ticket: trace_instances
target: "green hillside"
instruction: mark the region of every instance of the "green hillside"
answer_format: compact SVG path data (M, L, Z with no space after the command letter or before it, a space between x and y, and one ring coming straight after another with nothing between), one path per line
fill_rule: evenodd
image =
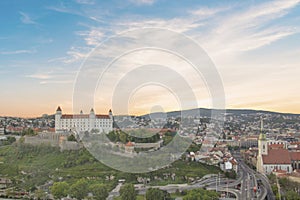
M42 185L51 180L54 182L65 181L71 184L82 178L92 182L103 183L108 186L113 187L117 183L119 179L126 179L126 182L137 183L137 177L150 178L150 184L153 185L157 184L178 183L186 183L190 177L191 178L201 177L206 174L211 173L218 173L219 171L218 167L209 166L199 163L182 161L182 160L177 161L167 168L152 172L143 174L136 174L124 173L110 168L93 158L87 150L83 149L76 151L68 151L60 152L58 148L45 145L35 146L18 143L8 146L0 147L0 177L6 177L12 179L17 187L28 191L32 191L36 189L36 187ZM171 179L171 176L165 176L166 173L175 173L175 178ZM155 179L155 177L163 177L165 178Z

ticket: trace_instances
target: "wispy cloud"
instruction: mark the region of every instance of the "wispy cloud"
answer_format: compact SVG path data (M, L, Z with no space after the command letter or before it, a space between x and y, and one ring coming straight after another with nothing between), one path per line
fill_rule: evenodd
M74 82L74 80L48 80L44 81L40 81L39 83L43 85L48 84L69 84Z
M27 13L21 12L18 13L21 15L20 19L22 23L27 24L36 24L38 23L31 18L33 17L30 17Z
M288 11L296 6L300 0L294 0L280 1L278 0L265 3L257 4L245 9L235 9L231 6L223 6L210 8L206 7L199 8L188 11L186 16L167 19L161 18L146 18L142 16L137 19L136 16L125 19L113 19L108 22L109 26L105 28L100 28L93 26L88 28L90 30L76 32L85 41L87 46L97 46L103 39L107 35L116 34L128 29L148 27L156 27L167 28L182 33L187 33L195 39L207 50L211 52L215 56L246 51L253 50L272 43L285 37L295 34L298 30L287 25L268 26L272 21L281 17L288 13ZM65 60L66 63L76 62L86 56L87 52L87 48L77 47L72 47L67 53L70 59ZM149 3L154 1L140 1L145 3ZM68 12L65 9L61 12ZM85 16L91 19L91 16Z
M95 1L93 0L74 0L79 4L83 4L90 5L94 5L95 3Z
M79 63L83 61L88 55L93 48L91 47L77 47L73 46L66 52L66 56L59 57L50 59L46 62L51 63L60 63L66 64Z
M117 29L122 30L138 28L151 27L157 27L170 29L179 32L186 32L200 27L204 25L205 24L197 19L189 18L174 18L166 20L165 19L161 19L157 18L159 19L142 19L133 21L129 20L116 22L115 24L120 27L114 27Z
M54 71L42 72L38 72L31 74L25 75L26 78L29 78L38 80L40 84L48 84L71 83L74 81L75 75L77 71L69 71L65 69L57 69Z
M8 55L23 54L31 54L37 52L34 50L16 50L12 51L0 51L0 55Z
M87 47L71 47L71 48L67 53L68 56L65 57L63 61L64 63L68 64L76 62L80 62L85 58L86 58L88 54L92 49Z
M34 73L36 74L26 75L26 77L31 78L37 79L44 80L48 79L53 78L53 75L50 75L50 73Z
M297 30L287 25L270 25L273 21L287 14L289 10L297 6L300 1L298 0L292 0L282 1L276 0L278 1L273 1L256 5L251 7L246 10L233 13L217 20L213 28L206 33L206 36L202 34L198 38L208 49L213 51L217 50L221 54L231 52L239 52L253 50L269 44L290 35L297 33Z
M105 36L105 34L102 28L91 27L90 30L86 31L83 31L77 32L78 35L83 37L86 42L87 45L96 46L102 41Z
M192 10L190 12L191 14L197 17L202 18L207 18L215 15L221 12L228 10L231 7L219 7L213 8L203 7L198 9Z
M137 5L151 5L156 1L154 0L131 0L129 1Z
M56 6L47 6L46 9L51 10L57 12L70 14L75 15L82 16L86 16L83 13L78 10L74 9L71 8L66 6L62 3L60 5Z

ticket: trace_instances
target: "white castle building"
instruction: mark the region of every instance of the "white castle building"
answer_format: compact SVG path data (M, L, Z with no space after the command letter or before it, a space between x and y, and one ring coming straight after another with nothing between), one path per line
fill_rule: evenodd
M95 114L93 107L91 110L89 114L83 114L82 110L79 114L62 114L62 110L59 106L56 111L55 118L55 132L77 131L79 132L96 130L100 133L104 132L107 133L113 130L113 117L112 112L110 109L108 115L103 115Z

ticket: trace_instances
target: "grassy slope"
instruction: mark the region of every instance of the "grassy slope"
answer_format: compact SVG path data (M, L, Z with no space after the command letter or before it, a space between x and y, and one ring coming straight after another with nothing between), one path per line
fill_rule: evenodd
M201 177L208 173L217 173L219 172L218 168L198 163L185 162L180 160L175 162L167 168L145 174L130 174L117 171L106 166L93 158L85 149L78 151L69 151L61 152L56 148L45 146L35 147L26 145L14 144L14 145L2 147L0 149L0 161L4 163L0 163L0 176L10 177L14 179L19 187L29 190L35 186L43 184L48 180L58 181L60 176L67 182L72 183L81 178L92 177L96 177L96 181L110 185L112 188L118 179L125 178L127 182L135 183L138 176L147 177L151 178L153 185L157 184L182 183L186 182L186 177ZM174 181L169 178L161 180L153 180L154 176L162 177L166 173L176 173L176 178ZM105 181L106 177L111 175L115 176L114 181ZM22 170L27 174L21 174Z

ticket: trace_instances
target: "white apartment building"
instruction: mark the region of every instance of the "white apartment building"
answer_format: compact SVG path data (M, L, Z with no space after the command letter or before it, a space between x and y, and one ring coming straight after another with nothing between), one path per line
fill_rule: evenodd
M100 133L104 132L107 133L113 130L113 119L112 112L110 109L108 115L104 115L96 114L92 108L89 114L83 114L82 110L79 114L62 114L62 110L59 106L56 111L55 118L55 132L77 131L79 132L96 130Z
M0 127L0 135L4 135L5 134L5 130L4 127Z

